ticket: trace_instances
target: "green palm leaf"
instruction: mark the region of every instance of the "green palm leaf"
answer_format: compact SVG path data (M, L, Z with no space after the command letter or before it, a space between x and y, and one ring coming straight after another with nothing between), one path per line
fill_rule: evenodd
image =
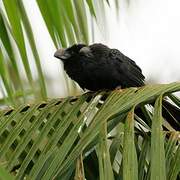
M0 161L7 170L15 173L17 179L26 177L28 179L49 179L61 177L69 179L75 174L76 178L79 174L82 178L87 173L94 177L104 179L122 178L127 179L142 177L141 179L147 179L154 176L161 177L163 172L163 177L174 179L177 178L179 171L179 147L178 140L180 133L177 131L169 132L170 138L161 136L167 131L162 130L162 124L160 114L162 94L168 95L171 92L180 91L180 83L173 83L165 85L156 85L146 86L138 89L131 88L120 91L105 92L101 92L97 94L87 93L81 96L53 100L28 106L23 106L16 110L10 110L1 114L0 121ZM154 114L151 120L152 124L151 130L139 124L133 112L135 106L141 106L155 100L157 102L155 106ZM86 167L87 159L89 156L89 163L99 162L99 175L92 170L90 165ZM117 138L109 135L113 133L114 127L121 125L117 132L121 134L122 138ZM162 152L164 148L164 160L155 161L158 155L153 151ZM114 153L111 154L113 148L108 149L108 143L113 143L115 139L117 143L113 145ZM161 122L158 127L154 125L157 121ZM153 143L153 146L144 146L148 143ZM110 121L118 121L112 125ZM141 167L139 176L137 171ZM166 174L164 168L169 169ZM122 114L127 115L127 120ZM152 170L157 167L158 171Z
M33 79L29 64L27 56L27 54L25 46L25 42L23 34L23 32L21 24L20 12L18 10L17 4L17 0L13 1L13 2L9 0L4 0L3 2L5 7L9 22L11 23L9 24L10 30L20 52L20 53L26 74L30 84L32 87L33 90L34 88Z

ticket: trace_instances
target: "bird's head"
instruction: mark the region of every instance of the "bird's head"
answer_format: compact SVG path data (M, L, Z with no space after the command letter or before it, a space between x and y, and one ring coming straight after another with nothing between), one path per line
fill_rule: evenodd
M70 47L65 49L59 49L55 52L54 56L59 59L60 59L64 62L66 62L70 59L77 59L83 57L94 58L103 56L108 52L110 52L107 50L111 50L108 47L102 44L93 44L89 46L84 44L75 44Z
M79 56L83 53L88 53L89 49L87 45L83 44L76 44L72 45L72 46L65 49L59 49L55 52L54 56L57 58L61 59L64 63L67 60L74 58L80 57Z

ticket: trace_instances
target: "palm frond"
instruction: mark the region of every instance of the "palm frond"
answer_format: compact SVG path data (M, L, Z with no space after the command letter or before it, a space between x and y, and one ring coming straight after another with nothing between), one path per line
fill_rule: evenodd
M46 102L22 106L17 109L13 109L0 113L0 162L9 172L13 172L17 179L25 178L32 179L42 179L63 178L70 179L78 176L85 177L92 177L98 179L112 179L125 178L144 179L148 179L155 176L160 179L169 178L175 180L180 172L179 165L179 139L180 133L177 131L168 131L162 123L162 98L165 94L167 96L173 92L180 91L180 83L173 83L165 85L149 85L138 89L132 88L121 90L117 90L110 92L88 93L78 97L71 97L63 99L56 99ZM152 126L148 127L146 123L142 123L134 114L135 107L140 107L155 100L156 102L152 116L150 118ZM90 165L99 166L99 173ZM146 122L146 118L144 115L142 121ZM150 111L147 107L147 111Z

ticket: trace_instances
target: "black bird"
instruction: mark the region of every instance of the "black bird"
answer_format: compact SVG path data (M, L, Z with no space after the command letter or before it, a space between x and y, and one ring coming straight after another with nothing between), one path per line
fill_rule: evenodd
M102 44L95 44L88 46L84 44L76 44L72 46L64 50L64 49L57 50L54 56L62 60L64 64L64 68L68 75L75 81L79 84L81 88L90 90L95 91L104 89L108 89L112 90L118 87L119 88L136 87L143 86L145 77L143 75L141 69L137 66L135 62L126 56L116 49L112 49Z
M64 68L69 77L78 83L82 89L87 89L92 91L105 90L113 90L117 88L140 87L144 85L145 78L140 67L132 60L116 49L112 49L102 44L94 44L90 45L80 44L76 44L66 49L60 49L55 52L54 56L62 60L64 64ZM176 130L180 129L180 124L177 120L180 116L180 110L169 102L164 100L163 103L163 116L171 122L169 122ZM171 116L174 115L175 119Z

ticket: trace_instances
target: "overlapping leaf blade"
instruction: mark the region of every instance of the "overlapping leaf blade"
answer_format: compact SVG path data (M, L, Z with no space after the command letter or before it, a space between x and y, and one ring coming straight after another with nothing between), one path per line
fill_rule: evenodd
M43 100L47 99L47 95L45 81L42 70L40 59L37 48L35 42L31 26L28 18L23 4L21 0L18 0L18 9L20 13L21 17L26 33L27 37L28 37L29 41L34 57L38 73L39 77L39 81L41 93L40 94Z
M4 63L4 59L1 48L0 50L0 75L4 84L6 91L10 100L11 100L12 104L16 104L15 103L13 96L13 89L12 85L9 81L9 75L7 69L5 61Z
M165 160L165 155L164 142L164 138L162 128L162 114L161 110L162 104L162 95L160 95L160 96L156 101L153 120L152 125L151 145L151 180L164 180L166 179Z
M125 124L124 135L123 158L123 179L126 180L138 180L138 169L137 160L137 156L135 148L134 137L134 106L131 111L128 114Z
M29 63L27 56L26 48L25 46L25 42L23 34L23 30L22 30L20 14L18 10L17 4L17 0L12 1L10 0L4 0L3 2L5 7L9 22L10 22L10 26L13 37L16 42L17 45L20 52L20 53L24 67L25 71L26 71L26 75L32 88L33 90L34 88L34 86L33 79Z
M134 106L150 102L160 96L156 101L160 102L161 97L160 95L168 92L172 92L180 90L179 82L167 85L156 85L143 87L138 89L134 88L126 89L121 91L103 92L99 94L86 94L77 98L69 98L62 100L53 100L47 103L33 105L33 107L25 106L11 112L7 112L1 116L0 134L1 146L0 161L4 161L7 163L4 166L10 171L15 165L21 164L17 175L17 179L25 177L28 179L46 179L58 177L64 177L67 171L69 175L75 170L76 164L76 160L82 155L83 158L93 151L95 146L99 146L99 153L104 152L99 157L101 160L99 166L106 170L111 167L113 171L108 176L108 172L102 173L101 178L106 176L112 178L116 175L122 177L122 172L123 164L126 168L123 172L124 174L129 168L130 175L137 179L137 169L141 167L141 177L149 177L149 171L146 170L150 168L148 150L149 148L145 146L150 140L148 132L141 131L135 123L134 115L131 110ZM116 159L115 155L112 157L119 167L119 172L115 172L113 165L110 161L110 156L107 144L107 127L104 126L109 120L121 117L122 113L127 113L130 111L126 121L124 122L119 118L119 122L126 124L122 134L125 143L120 145L119 151L123 156L123 162ZM172 147L169 141L166 151L167 157L170 157L170 150L175 148L177 149L170 161L172 169L168 172L168 176L174 179L177 175L179 171L178 162L179 153L176 142ZM131 156L136 152L142 163L139 163L135 157L133 161L126 161L124 158ZM146 138L145 145L138 144L139 142L134 140L138 134L142 138ZM162 140L162 134L158 135L156 131L156 135L155 139L151 138L154 143L160 142L155 140L159 138ZM156 103L154 119L157 117L157 113L161 106ZM156 155L152 153L150 157L152 163ZM160 165L157 173L161 174L162 167ZM142 147L138 150L134 145ZM99 135L103 138L99 141ZM111 129L117 125L116 122ZM107 159L108 164L104 165ZM108 155L103 158L103 154ZM124 176L127 180L129 176ZM131 167L135 170L130 171ZM151 170L150 173L156 173ZM159 122L159 130L161 124ZM120 138L120 143L123 141ZM130 166L134 163L133 167ZM69 168L72 170L70 173ZM159 149L154 150L159 151Z

